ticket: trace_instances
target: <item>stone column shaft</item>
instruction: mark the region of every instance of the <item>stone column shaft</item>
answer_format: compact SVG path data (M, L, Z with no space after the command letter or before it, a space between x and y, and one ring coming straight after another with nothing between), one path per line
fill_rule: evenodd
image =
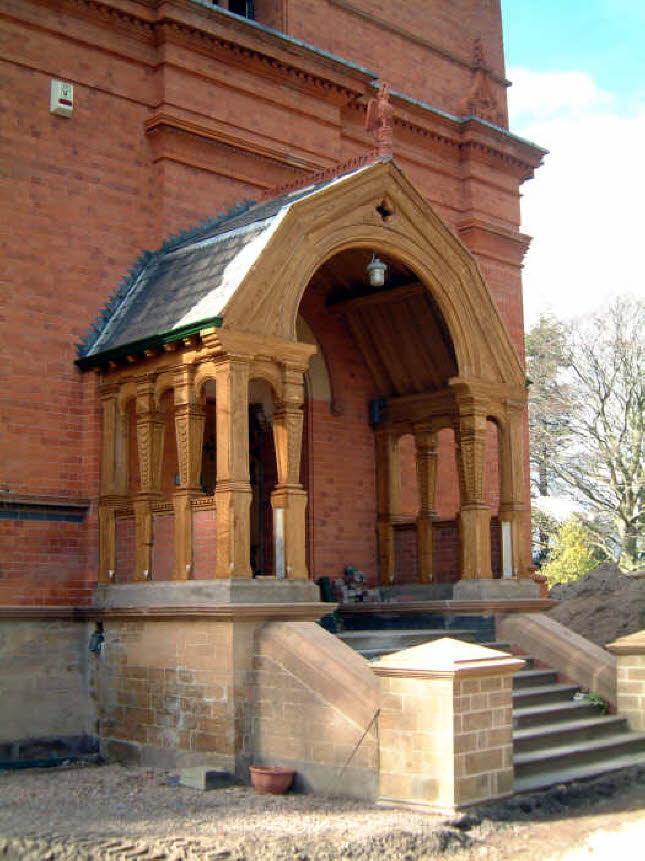
M416 520L418 568L419 582L424 583L432 582L434 578L433 551L433 522L436 518L436 495L438 462L437 441L437 433L427 430L415 430L417 483L419 496L419 508Z
M507 410L506 420L500 428L500 522L509 524L511 551L511 559L504 559L505 567L511 570L513 577L527 577L529 572L527 555L530 544L528 533L529 526L526 507L524 500L526 489L524 446L523 405Z
M485 413L473 409L460 411L455 437L461 497L460 520L461 566L461 579L492 579L490 533L490 510L484 501L484 486L487 422Z
M192 573L193 558L192 513L191 500L199 495L205 418L205 409L199 400L194 387L194 373L192 368L183 368L176 374L174 391L175 403L175 411L174 418L180 483L173 495L174 519L174 579L189 579Z
M156 406L154 395L154 381L146 379L137 386L136 414L137 443L141 488L134 500L136 545L135 554L135 580L144 580L152 577L152 505L160 496L164 435L164 418Z
M282 400L276 407L273 417L273 433L277 464L278 482L271 496L271 502L274 513L274 532L276 575L292 579L308 579L305 548L307 493L300 482L300 472L302 449L304 386L304 368L284 364L282 374ZM281 541L283 549L284 571L279 570L278 545Z
M252 574L250 563L250 509L252 494L249 477L249 434L248 409L249 358L242 356L227 355L218 360L216 367L217 405L217 482L215 491L217 511L217 555L216 578L250 578Z
M400 513L400 465L398 437L387 431L375 431L376 453L377 511L378 562L380 585L388 585L393 582L396 570L396 561L393 518Z

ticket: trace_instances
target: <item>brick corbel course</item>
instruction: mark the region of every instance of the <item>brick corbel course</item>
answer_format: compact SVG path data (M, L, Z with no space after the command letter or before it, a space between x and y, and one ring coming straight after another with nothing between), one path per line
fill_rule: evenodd
M499 615L496 620L496 628L498 639L520 644L524 653L533 655L545 664L555 669L568 680L598 694L615 709L616 703L616 658L605 650L552 619L540 614L527 614L520 613Z

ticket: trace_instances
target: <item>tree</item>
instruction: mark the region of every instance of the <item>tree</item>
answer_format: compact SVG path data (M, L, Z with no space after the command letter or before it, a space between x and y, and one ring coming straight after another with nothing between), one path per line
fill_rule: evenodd
M553 543L547 563L541 568L541 573L545 575L549 588L559 583L564 583L582 576L595 569L601 560L597 556L591 546L592 540L588 527L576 518L571 518L560 525L555 534Z
M645 305L642 300L623 298L617 300L605 311L582 319L568 326L556 323L553 339L549 341L543 330L539 334L545 350L552 351L541 364L529 353L529 374L544 376L538 380L530 408L533 456L539 467L540 455L546 461L545 472L584 508L593 541L626 570L632 570L645 560ZM536 328L545 330L542 319Z
M547 496L553 487L555 476L552 466L552 461L559 442L566 430L568 412L568 388L563 379L563 370L566 365L567 333L565 325L549 314L543 314L536 325L527 333L526 344L527 369L530 383L529 392L529 415L531 480L532 488L541 496Z

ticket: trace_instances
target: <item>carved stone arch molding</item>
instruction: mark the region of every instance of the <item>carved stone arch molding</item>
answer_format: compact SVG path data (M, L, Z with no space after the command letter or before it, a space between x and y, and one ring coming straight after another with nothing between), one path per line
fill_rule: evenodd
M516 387L524 385L524 372L475 259L392 162L383 162L358 171L310 196L292 204L257 261L223 311L223 327L283 339L296 340L296 322L301 298L316 270L335 254L350 248L368 248L392 256L414 271L438 305L452 338L460 377ZM386 195L391 204L391 213L385 221L376 208Z

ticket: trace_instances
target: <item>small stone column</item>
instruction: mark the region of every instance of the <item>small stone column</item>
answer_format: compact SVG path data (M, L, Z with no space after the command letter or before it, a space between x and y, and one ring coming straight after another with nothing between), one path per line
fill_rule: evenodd
M282 365L282 399L276 406L273 416L273 430L277 467L277 485L271 495L271 501L274 517L274 555L275 573L278 578L306 580L308 576L305 547L307 493L300 482L300 472L302 448L304 388L304 368L286 363Z
M192 512L191 501L200 494L200 482L205 416L205 410L198 398L194 386L194 372L192 368L186 367L178 371L175 376L174 396L175 402L175 427L180 483L173 495L174 519L174 579L189 579L192 572Z
M631 729L635 731L645 732L645 629L621 638L605 647L609 652L616 656L617 672L616 688L617 692L616 708L618 713L627 720Z
M393 519L400 511L400 466L398 437L388 430L377 430L375 434L376 454L377 508L378 561L379 581L380 585L389 585L395 580L396 563Z
M161 477L164 435L164 418L156 406L154 392L154 379L145 377L137 386L136 408L137 412L137 444L141 484L140 492L135 496L133 503L135 518L136 547L135 552L135 580L145 580L152 576L152 504L161 497Z
M108 583L113 580L116 569L116 525L115 510L123 502L127 492L128 474L127 451L127 425L124 415L119 406L119 384L102 386L101 393L102 415L99 516L99 583Z
M461 494L460 524L461 564L461 579L492 579L491 557L490 526L491 513L484 500L484 477L486 453L486 434L487 430L486 413L475 406L460 404L460 413L455 434L456 452Z
M513 787L512 675L524 666L524 661L506 653L448 638L443 639L401 651L372 663L372 668L381 683L379 803L449 814L466 806L511 795Z
M424 583L431 583L434 577L433 562L433 523L437 516L435 507L436 503L437 470L438 464L437 439L437 433L427 428L415 428L417 482L419 495L419 511L416 519L418 568L419 582Z
M507 418L500 427L500 506L499 513L502 531L503 553L503 577L528 577L528 561L527 556L529 545L527 510L523 500L526 493L524 454L524 429L522 421L524 405L519 403L507 406Z
M217 512L217 553L216 578L251 578L250 555L250 508L252 496L249 475L249 435L248 412L249 357L227 354L216 360L217 414L217 480L215 493Z

